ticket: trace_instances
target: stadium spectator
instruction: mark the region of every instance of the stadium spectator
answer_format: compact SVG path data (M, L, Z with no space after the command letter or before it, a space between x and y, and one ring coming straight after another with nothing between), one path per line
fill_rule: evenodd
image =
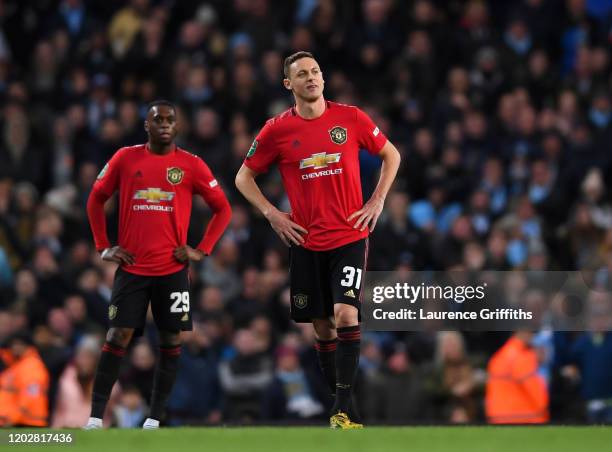
M223 402L217 369L221 353L222 337L222 326L219 320L211 318L201 322L195 321L193 333L186 341L180 362L176 383L171 394L168 407L168 423L171 425L218 424L222 418L221 408Z
M263 353L265 346L250 329L244 329L236 332L232 352L234 356L221 362L219 366L219 375L220 383L226 395L224 416L230 420L246 422L259 418L261 414L260 399L265 389L273 378L271 359Z
M589 314L591 332L584 333L577 338L570 352L569 363L575 365L578 371L576 375L579 379L580 390L585 405L588 422L612 424L612 407L610 403L612 396L612 371L607 364L612 354L612 336L610 320L610 315L604 302L595 304Z
M488 376L486 388L485 407L487 422L494 424L519 424L546 423L549 419L548 401L549 397L544 377L538 373L538 354L530 345L534 334L524 331L515 333L491 358L487 367Z
M263 396L263 406L262 411L264 419L273 420L280 420L324 418L325 410L324 405L321 401L322 396L315 393L317 387L313 376L309 375L300 365L299 355L297 350L287 345L281 345L275 350L276 368L273 379Z
M48 393L49 389L49 374L36 349L33 345L28 333L20 332L9 337L1 349L0 362L5 368L0 373L0 426L16 426L43 427L48 425L49 407Z
M112 424L119 428L135 428L141 426L147 415L148 408L145 401L142 396L141 392L137 387L131 386L127 386L121 391L116 404L113 408L112 413L113 419Z
M122 386L137 388L140 392L141 396L145 401L150 400L153 386L153 380L156 360L154 352L149 342L143 339L137 342L133 347L130 354L127 365L121 373L119 377L119 381Z
M368 419L374 419L385 422L416 423L423 423L431 420L432 408L428 399L429 395L426 390L422 370L412 362L406 351L399 346L387 359L383 368L368 380L364 392L365 399L362 407L363 415Z
M81 428L87 421L90 410L90 402L96 365L99 358L100 343L97 336L86 336L81 339L76 349L73 362L67 365L59 380L59 387L57 392L55 408L52 415L51 428Z
M463 338L460 333L451 331L438 333L436 356L434 367L427 379L427 390L435 404L435 419L443 423L471 423L479 418L479 410L477 399L484 375L479 375L469 361Z

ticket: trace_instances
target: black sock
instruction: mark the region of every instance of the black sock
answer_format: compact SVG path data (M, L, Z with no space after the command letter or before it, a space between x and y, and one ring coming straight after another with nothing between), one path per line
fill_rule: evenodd
M336 370L337 374L336 393L336 403L334 407L334 412L341 411L346 413L351 409L352 390L358 366L360 351L360 328L358 324L354 326L341 328L337 328L338 342L336 354Z
M181 345L175 346L159 346L159 360L155 372L152 392L151 403L150 418L162 421L163 416L166 404L174 383L178 369L178 362L181 351Z
M102 418L113 386L117 379L121 363L126 351L123 347L107 342L103 346L96 373L93 389L91 417Z
M335 396L336 390L336 357L337 339L327 340L316 340L315 347L320 367L330 389L332 396Z

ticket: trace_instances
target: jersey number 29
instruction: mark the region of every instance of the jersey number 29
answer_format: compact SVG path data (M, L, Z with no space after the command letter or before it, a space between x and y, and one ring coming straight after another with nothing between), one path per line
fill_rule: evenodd
M186 291L182 292L173 292L170 294L170 298L173 303L170 308L171 313L178 313L189 312L190 305L189 298L189 292Z

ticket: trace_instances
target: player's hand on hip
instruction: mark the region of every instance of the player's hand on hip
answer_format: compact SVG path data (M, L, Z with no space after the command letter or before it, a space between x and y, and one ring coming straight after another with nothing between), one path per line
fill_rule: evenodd
M303 235L309 233L306 229L291 220L289 214L278 210L274 210L267 215L266 216L270 223L274 231L275 231L286 246L291 246L291 243L299 246L305 242Z
M375 226L384 206L384 199L380 198L370 198L366 204L359 210L350 215L347 219L349 223L356 218L358 218L353 225L353 229L359 229L362 231L367 227L369 228L370 232L374 230Z
M193 261L198 262L202 260L205 256L204 252L198 249L194 249L188 245L183 245L175 249L173 254L175 258L181 262Z
M126 265L133 265L135 261L134 255L120 246L116 246L109 248L105 249L101 254L102 260L113 262Z

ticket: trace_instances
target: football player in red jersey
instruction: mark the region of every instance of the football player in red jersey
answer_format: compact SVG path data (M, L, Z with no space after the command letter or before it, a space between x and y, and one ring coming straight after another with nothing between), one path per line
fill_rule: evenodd
M230 221L231 209L226 197L207 165L198 157L176 146L174 142L176 134L176 110L171 102L160 100L150 104L144 126L148 136L148 143L119 149L100 172L88 199L87 210L96 248L101 254L102 259L118 263L109 309L110 326L98 366L93 388L91 416L85 429L101 428L103 415L112 387L117 378L122 358L135 332L144 326L149 302L160 336L159 358L154 377L150 416L145 421L143 428L152 429L158 427L177 372L180 353L180 330L191 330L188 269L189 261L199 262L210 253ZM186 244L193 194L201 195L214 213L200 242L195 249ZM119 192L119 231L118 244L112 247L107 237L104 204L115 191Z
M330 421L331 428L361 428L352 409L352 388L359 361L360 343L359 311L361 290L367 257L368 236L375 226L400 163L400 154L368 116L356 107L330 102L323 97L324 79L320 68L311 53L298 52L285 59L283 85L294 94L295 106L266 122L253 143L236 177L236 186L245 197L263 213L283 242L291 247L291 315L296 322L312 322L317 338L316 346L321 368L336 399ZM257 175L266 171L274 163L278 165L291 207L291 214L281 212L264 197L255 180ZM383 160L378 185L370 198L364 205L361 191L359 159L360 148L377 155Z

